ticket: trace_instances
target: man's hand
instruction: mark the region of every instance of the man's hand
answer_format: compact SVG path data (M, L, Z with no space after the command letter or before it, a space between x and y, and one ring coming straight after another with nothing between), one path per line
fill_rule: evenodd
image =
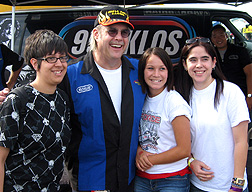
M0 104L2 104L5 99L7 95L10 91L9 88L4 88L4 89L0 91Z

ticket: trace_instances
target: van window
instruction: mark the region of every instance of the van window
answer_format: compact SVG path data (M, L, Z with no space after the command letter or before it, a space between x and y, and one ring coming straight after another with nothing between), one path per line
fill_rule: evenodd
M241 32L241 33L246 39L247 40L251 41L252 39L251 34L252 36L252 25L248 25L250 24L243 18L233 18L229 20L231 21L230 22L235 26L237 30Z

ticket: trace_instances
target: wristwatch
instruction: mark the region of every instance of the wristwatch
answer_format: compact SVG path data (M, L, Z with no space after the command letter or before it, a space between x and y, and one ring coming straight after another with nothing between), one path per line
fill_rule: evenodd
M232 181L232 183L237 184L235 185L243 186L245 182L246 181L242 178L233 178Z
M250 98L252 97L252 94L247 94L247 97Z

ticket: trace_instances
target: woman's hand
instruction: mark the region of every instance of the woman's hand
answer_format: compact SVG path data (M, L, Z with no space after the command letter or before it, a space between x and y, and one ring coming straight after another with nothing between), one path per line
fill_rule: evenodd
M207 181L211 180L214 176L214 172L210 172L211 168L201 161L195 159L195 160L191 162L190 167L198 179L202 181Z
M136 158L136 164L137 168L141 171L144 171L152 167L154 165L149 161L148 156L153 155L154 154L145 151L139 146L138 146Z

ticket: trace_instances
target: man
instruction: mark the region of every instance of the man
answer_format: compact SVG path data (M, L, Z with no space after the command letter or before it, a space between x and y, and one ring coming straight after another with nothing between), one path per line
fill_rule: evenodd
M217 50L218 57L221 65L222 70L224 74L227 79L228 80L238 85L241 89L246 97L247 104L250 111L251 111L252 107L252 71L252 65L250 57L246 49L242 47L229 43L225 28L221 25L217 25L212 28L211 33L211 40L215 46Z
M92 31L90 46L91 50L83 57L69 64L67 74L60 87L66 91L70 98L72 104L71 108L71 124L73 131L72 136L66 156L66 164L71 174L71 183L74 191L84 191L103 190L113 192L133 192L133 180L135 173L135 158L138 142L138 128L145 95L142 94L140 85L138 81L138 60L129 58L123 54L127 47L129 42L130 29L134 28L130 22L128 12L123 8L116 6L102 8L94 24L94 28Z
M10 89L12 89L18 77L23 65L24 59L16 53L3 44L0 44L0 80L1 78L0 85L0 90L1 90L8 87ZM8 66L11 65L12 67L12 69L9 77L7 81L5 79L5 70L7 66Z

